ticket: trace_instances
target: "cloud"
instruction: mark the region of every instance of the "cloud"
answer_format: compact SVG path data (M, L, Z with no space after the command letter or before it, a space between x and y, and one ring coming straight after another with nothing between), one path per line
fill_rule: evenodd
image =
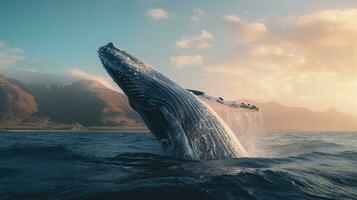
M176 48L179 49L189 49L200 50L204 50L213 46L211 42L214 39L213 34L205 30L202 30L199 36L193 36L189 37L185 36L180 40L175 42ZM170 58L170 62L178 68L181 69L191 66L197 66L202 64L203 62L203 58L201 55L197 54L195 55L185 55L171 56Z
M258 40L261 37L267 32L267 28L265 24L264 23L256 22L247 22L241 19L239 16L235 15L227 15L223 17L224 21L227 23L227 27L233 35L235 38L241 42L250 42Z
M185 49L189 48L192 44L192 40L188 38L184 38L186 37L182 38L181 40L175 42L176 47L179 49Z
M201 35L188 37L186 36L182 37L181 40L179 40L175 42L176 48L181 49L187 49L194 48L200 50L204 50L213 46L211 43L214 37L213 38L213 34L205 30L202 30L200 34Z
M25 60L25 58L23 54L23 50L19 48L15 47L9 47L5 42L1 41L0 42L0 68L5 68L17 63Z
M200 55L192 55L194 56L186 55L177 55L179 56L174 56L170 57L170 62L178 68L182 69L183 68L190 66L194 66L201 65L203 62L203 57Z
M259 45L260 46L251 47L253 48L249 49L249 54L258 56L273 55L282 55L283 53L283 52L282 48L273 46L269 46Z
M224 15L224 20L231 23L240 23L241 21L241 19L236 15L226 15L225 17Z
M206 14L205 11L201 10L203 9L198 8L194 8L193 11L193 13L191 17L190 16L191 21L196 22L197 22L201 21Z
M118 91L118 87L112 82L111 78L105 76L101 76L88 73L80 69L76 68L69 70L69 74L75 77L77 77L81 79L87 80L91 80L96 81L100 83L106 87L112 90L117 91Z
M208 76L213 76L217 79L223 79L225 84L226 89L235 95L244 96L244 98L253 99L263 101L271 100L282 101L288 105L300 103L301 99L298 99L297 96L304 96L315 97L326 92L316 92L316 89L323 87L323 85L332 86L330 74L317 75L301 72L293 72L274 69L264 70L254 67L245 67L238 65L241 63L233 62L224 64L208 66L205 70ZM316 102L316 107L318 107L326 102ZM304 100L308 100L306 97ZM313 98L311 98L317 100L319 99Z
M297 69L307 71L329 71L345 77L357 75L357 60L355 57L357 54L357 9L346 9L344 10L327 10L314 12L300 17L290 18L277 22L273 21L271 31L271 41L284 45L296 52L303 58L303 64L297 67Z
M341 10L327 10L311 12L301 16L295 16L267 18L262 21L246 21L235 15L224 16L224 20L227 27L226 31L234 37L229 38L228 43L218 44L231 49L230 55L225 55L224 59L213 57L207 57L206 63L212 63L204 67L205 73L209 78L213 77L225 81L222 85L217 84L213 86L217 90L224 88L229 92L225 94L229 97L239 96L263 101L274 100L287 105L302 106L318 110L326 109L333 106L350 113L357 113L357 108L354 97L357 90L357 36L357 9L345 9Z
M315 73L326 72L334 74L340 78L354 78L357 74L357 59L354 58L357 53L357 9L346 9L344 10L326 10L313 12L302 16L292 17L293 16L286 17L267 19L263 22L259 22L260 25L253 25L257 22L245 22L235 15L228 15L223 18L228 23L236 24L233 33L238 37L232 38L239 42L248 42L239 47L238 53L243 63L251 65L259 62L260 66L279 68L283 70L291 70ZM246 63L247 58L253 61ZM228 32L232 33L232 29Z
M170 14L166 11L164 9L158 8L152 8L154 9L149 9L146 13L146 15L150 17L152 19L156 20L160 20L165 19L170 17Z

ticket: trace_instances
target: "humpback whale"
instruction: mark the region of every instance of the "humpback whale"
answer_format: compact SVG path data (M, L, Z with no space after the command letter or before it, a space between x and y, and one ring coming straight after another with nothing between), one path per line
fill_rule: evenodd
M105 69L112 78L127 96L130 105L135 111L139 113L147 127L160 143L165 150L174 156L186 159L202 160L212 160L243 157L249 156L246 152L236 136L218 115L197 96L204 96L208 98L203 91L192 90L188 90L180 86L142 61L123 50L115 47L112 42L98 49L99 57ZM222 98L216 101L225 104ZM255 110L256 106L247 108ZM237 103L232 106L240 106Z

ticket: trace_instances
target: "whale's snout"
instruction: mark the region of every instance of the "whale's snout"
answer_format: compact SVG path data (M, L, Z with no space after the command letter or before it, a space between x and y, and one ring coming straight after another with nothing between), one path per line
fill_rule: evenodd
M130 59L127 55L124 54L124 51L119 49L120 48L115 47L113 43L111 42L109 42L109 43L99 48L98 53L101 60L104 66L107 70L110 69L114 69L121 65L119 65L117 64L124 63L124 61Z
M131 55L125 51L121 49L116 47L111 41L109 43L99 48L98 51L99 57L104 67L108 73L119 86L127 96L129 100L133 105L151 108L154 102L150 93L147 93L147 88L152 87L151 74L152 68L145 64L140 60Z
M105 46L105 47L112 48L113 48L117 49L113 43L111 42L110 42L106 45Z
M108 61L109 60L115 63L119 62L118 61L123 63L128 62L130 61L131 63L129 64L135 64L139 65L143 64L143 62L122 49L118 48L111 42L109 42L109 43L99 48L98 52L100 58Z

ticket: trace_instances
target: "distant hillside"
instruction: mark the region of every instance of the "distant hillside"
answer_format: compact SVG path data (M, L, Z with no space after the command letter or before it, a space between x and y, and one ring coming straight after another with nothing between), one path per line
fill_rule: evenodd
M0 129L76 129L117 129L121 128L130 129L141 129L145 128L139 115L131 109L125 95L111 90L105 87L98 82L85 80L75 82L69 85L50 85L38 84L32 85L28 84L24 86L10 79L0 76L0 100L1 104L0 121Z
M39 104L39 110L36 116L45 117L49 117L53 122L68 123L78 123L86 127L98 127L135 126L142 125L140 117L132 110L128 104L126 97L122 94L111 90L97 82L84 80L65 86L54 85L50 86L40 85L33 85L29 86L29 90Z
M223 105L214 101L201 98L208 105L222 118L233 131L246 131L255 129L259 129L263 131L357 131L357 117L339 112L338 110L333 108L323 112L312 111L306 108L285 106L273 101L265 103L257 102L253 100L238 100L235 102L243 102L256 105L261 110L258 112L253 112L249 110L238 109L231 106Z
M19 83L14 80L12 80L0 75L0 127L15 125L20 122L29 117L37 111L37 104L34 99L32 95L27 92Z
M78 130L95 129L100 130L109 129L113 130L120 129L145 129L145 126L140 117L129 105L125 95L109 89L97 82L84 80L74 82L68 85L53 85L20 83L0 75L0 129L26 129L65 130L69 129ZM357 130L357 117L341 113L335 109L331 109L324 112L314 112L305 108L288 107L275 102L261 103L248 100L244 100L244 102L255 104L259 107L264 123L261 122L264 130L269 131L322 131L345 130ZM245 123L250 119L229 114L227 106L211 104L211 105L233 129Z
M266 130L274 130L278 131L291 130L302 131L306 130L317 131L348 130L357 130L357 117L350 115L342 113L335 109L330 109L326 111L322 112L315 112L305 108L293 107L288 107L275 102L262 103L254 102L260 108L263 116L264 122L264 126Z

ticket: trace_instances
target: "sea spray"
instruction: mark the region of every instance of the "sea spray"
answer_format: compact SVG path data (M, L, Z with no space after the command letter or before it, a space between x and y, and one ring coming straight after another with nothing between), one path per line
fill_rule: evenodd
M247 150L251 156L256 157L260 157L264 156L265 158L265 153L266 151L260 139L261 134L263 134L263 120L261 112L236 112L235 116L240 114L241 118L245 118L247 120L243 120L244 124L241 123L242 126L241 126L239 131L235 131L235 133L240 135L239 137L241 138L242 142Z
M262 151L262 147L259 140L259 135L262 134L263 121L261 112L249 112L243 111L239 109L229 109L224 111L227 121L228 125L237 136L240 140L242 144L250 156L255 157L263 156L262 155L264 151Z
M196 98L204 104L207 108L216 118L223 127L225 130L226 135L222 135L222 137L226 137L233 145L234 149L237 153L243 157L247 157L251 156L249 154L241 143L237 136L231 129L227 124L215 110L208 104L204 101L197 97ZM204 118L203 120L205 120Z
M260 137L264 132L263 128L264 122L263 118L262 111L254 112L250 112L244 109L238 108L234 108L220 104L216 102L212 101L205 101L209 106L212 109L218 114L228 127L229 127L239 140L240 143L250 157L264 157L269 154L264 144L260 141Z

